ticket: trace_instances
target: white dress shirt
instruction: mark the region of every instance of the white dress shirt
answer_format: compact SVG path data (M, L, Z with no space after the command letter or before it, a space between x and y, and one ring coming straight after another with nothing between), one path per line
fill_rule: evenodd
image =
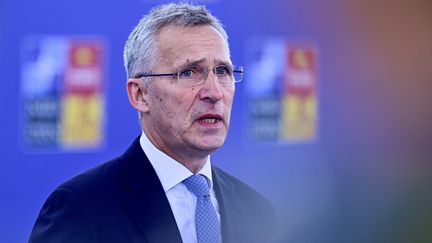
M194 174L181 164L155 147L146 136L143 131L140 140L140 144L153 167L162 185L165 192L182 238L183 243L197 243L195 220L195 216L196 196L186 188L186 186L181 182ZM204 165L197 173L205 176L210 183L210 192L211 200L216 211L220 223L220 217L218 204L214 193L211 168L210 155Z

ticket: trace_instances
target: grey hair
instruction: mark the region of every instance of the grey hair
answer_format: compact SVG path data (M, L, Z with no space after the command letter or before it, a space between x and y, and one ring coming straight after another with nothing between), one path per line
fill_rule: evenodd
M154 66L157 59L156 36L162 27L169 25L172 25L182 27L190 27L200 25L209 25L215 28L223 37L228 44L228 36L221 23L216 17L212 15L208 9L204 6L197 6L186 3L171 3L167 4L161 5L152 9L149 14L144 16L130 34L124 48L124 63L128 79L129 78L135 77L142 72L150 72Z

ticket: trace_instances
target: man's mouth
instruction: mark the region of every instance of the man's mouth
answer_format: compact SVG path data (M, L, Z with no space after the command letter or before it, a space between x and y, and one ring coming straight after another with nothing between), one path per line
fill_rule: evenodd
M215 124L223 121L222 117L220 115L214 114L206 114L202 116L201 116L197 119L200 123L207 124Z

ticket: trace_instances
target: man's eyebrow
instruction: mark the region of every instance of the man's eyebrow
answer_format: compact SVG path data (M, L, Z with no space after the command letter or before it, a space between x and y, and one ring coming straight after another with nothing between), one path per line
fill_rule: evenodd
M214 63L214 65L219 65L230 66L232 65L231 62L227 61L219 60L215 60Z
M202 64L206 62L207 59L206 58L202 58L204 59L196 60L197 61L186 60L186 62L181 65L180 64L180 68L182 68L194 66L202 66ZM222 61L224 60L216 59L218 60L214 60L214 65L226 65L228 66L233 65L228 61Z
M204 59L196 60L197 61L186 60L182 65L181 63L180 68L195 66L199 66L206 61L206 58L202 58Z

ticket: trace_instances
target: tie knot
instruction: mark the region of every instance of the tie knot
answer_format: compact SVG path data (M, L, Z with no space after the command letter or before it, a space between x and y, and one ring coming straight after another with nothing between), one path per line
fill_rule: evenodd
M209 184L205 176L196 174L198 175L193 175L184 180L183 183L186 185L187 189L193 193L198 197L209 196Z

